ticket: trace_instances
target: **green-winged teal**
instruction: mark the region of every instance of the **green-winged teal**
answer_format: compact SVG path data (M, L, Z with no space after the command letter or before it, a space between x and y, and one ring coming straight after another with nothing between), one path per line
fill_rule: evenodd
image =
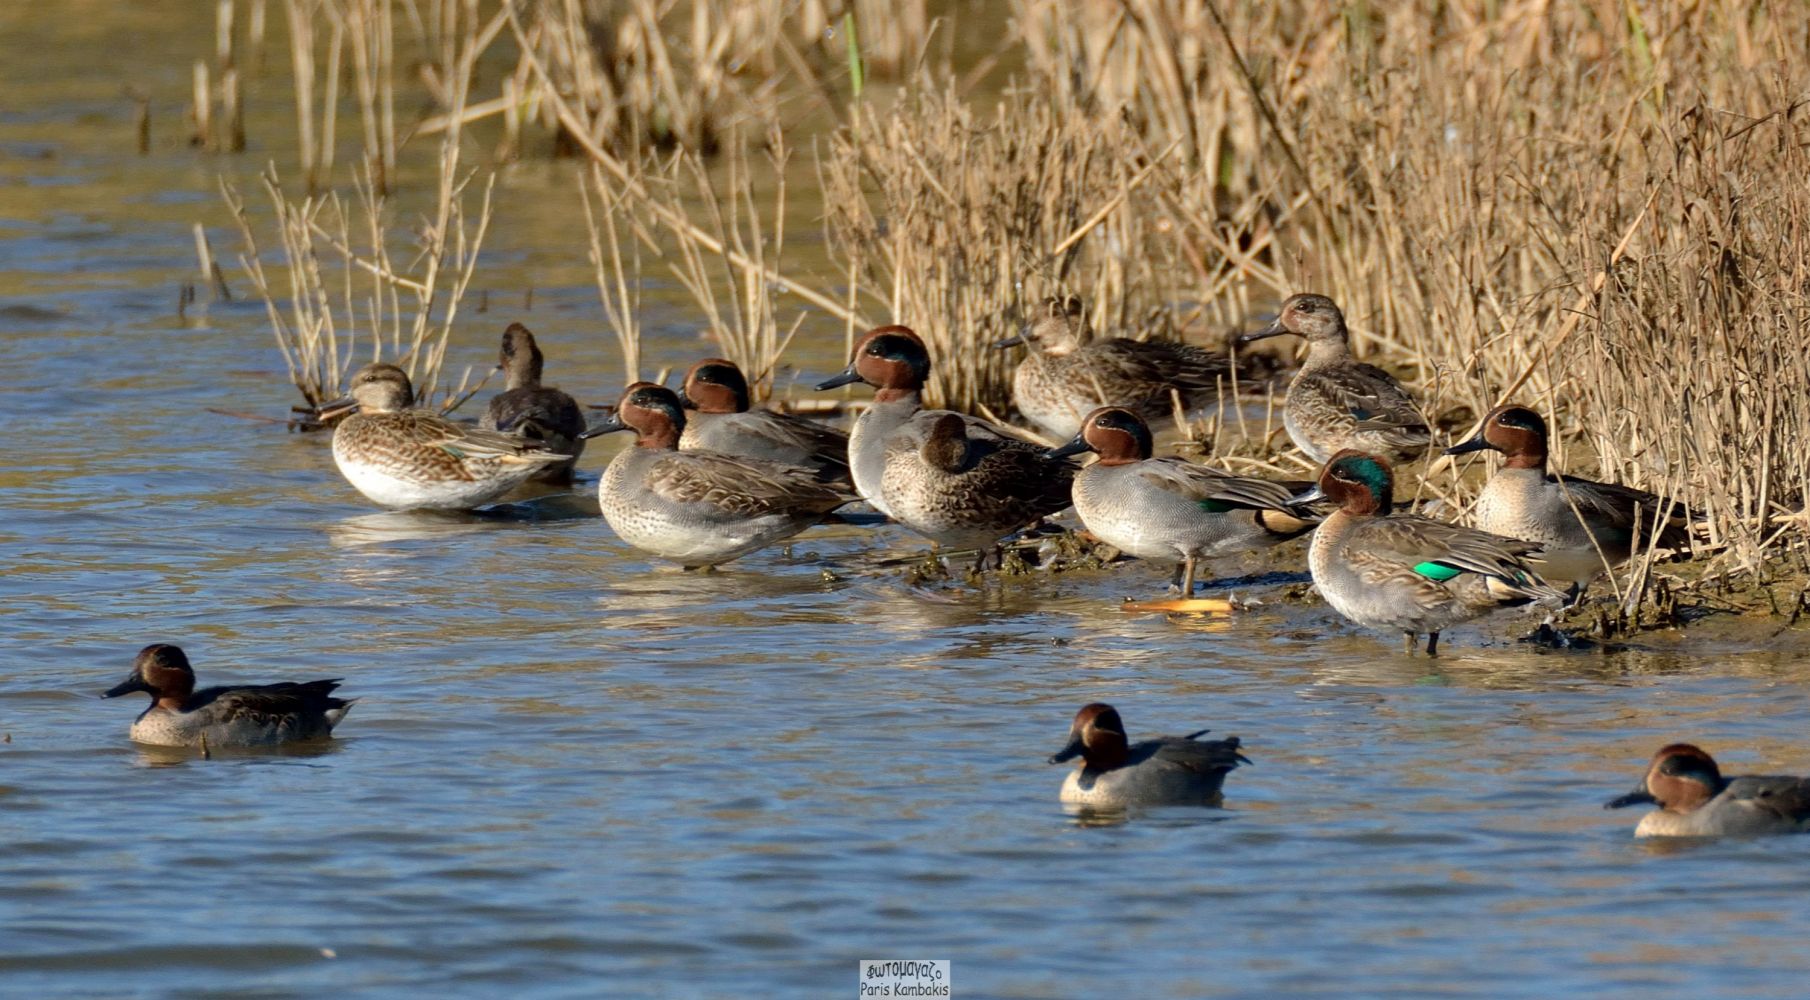
M1317 294L1297 294L1287 299L1275 321L1264 329L1238 338L1241 344L1284 334L1303 336L1308 342L1308 356L1289 386L1284 407L1284 425L1292 441L1315 463L1324 463L1334 453L1351 448L1399 462L1419 456L1430 444L1430 430L1412 398L1394 377L1374 366L1356 361L1351 355L1344 316L1332 299Z
M1695 745L1679 743L1663 747L1654 756L1641 783L1635 790L1606 803L1606 809L1652 803L1660 808L1643 816L1635 831L1637 837L1695 837L1768 835L1810 831L1810 778L1790 776L1748 776L1724 777L1712 757Z
M365 366L353 375L350 396L321 408L324 415L355 408L337 427L331 444L336 464L346 479L365 496L381 506L403 509L465 510L495 501L523 482L539 469L568 460L565 455L548 450L544 442L459 424L430 411L413 408L412 386L405 372L393 365L378 363Z
M1089 413L1073 442L1046 454L1055 458L1093 450L1100 459L1079 471L1071 488L1075 510L1088 530L1101 540L1133 557L1178 560L1178 587L1184 596L1192 592L1197 561L1267 547L1311 531L1319 519L1289 506L1293 496L1313 486L1308 482L1277 482L1237 476L1173 457L1153 458L1153 439L1147 424L1131 409L1103 406Z
M1293 499L1296 504L1327 498L1341 506L1315 529L1309 563L1317 588L1326 601L1345 618L1367 627L1404 632L1408 651L1413 651L1419 634L1428 634L1427 655L1436 655L1440 631L1499 609L1536 601L1555 607L1567 596L1538 577L1529 560L1538 545L1411 514L1393 514L1393 476L1386 461L1377 456L1349 451L1337 453L1322 469L1315 489Z
M632 546L689 568L714 566L792 536L823 520L823 516L854 499L854 495L835 484L820 481L813 470L707 451L680 451L677 447L685 426L685 413L674 391L652 383L638 382L627 387L613 417L585 432L589 436L632 428L637 434L637 443L614 456L600 480L598 495L603 516L619 537Z
M1079 298L1048 299L1043 313L1019 335L1001 343L1000 348L1026 342L1030 350L1014 371L1012 399L1023 417L1060 440L1079 432L1084 415L1100 405L1126 406L1150 422L1172 414L1178 397L1184 412L1192 412L1215 401L1229 369L1227 358L1188 344L1120 338L1093 339Z
M182 649L170 644L153 644L139 651L128 679L101 695L107 699L135 692L147 692L153 701L131 726L130 739L150 745L222 747L265 746L327 737L345 715L354 701L332 696L339 679L195 689L195 675Z
M571 482L577 458L581 455L585 444L580 436L585 429L585 419L578 403L568 393L541 384L544 358L532 333L521 323L512 323L503 334L498 369L505 373L506 390L492 398L479 422L480 429L519 434L543 442L548 450L572 457L566 462L541 467L530 478L557 483Z
M1534 562L1545 579L1587 584L1608 568L1626 561L1635 548L1651 539L1661 548L1680 549L1688 545L1688 509L1639 489L1548 473L1548 430L1540 414L1520 405L1504 405L1490 411L1477 435L1445 451L1451 456L1487 449L1504 454L1506 464L1489 478L1471 511L1474 525L1485 531L1538 543L1543 549Z
M752 407L749 386L739 367L726 359L710 358L695 363L686 374L681 392L681 403L687 408L686 424L679 443L680 450L705 450L814 469L825 479L848 481L848 435L815 421L763 407Z
M1048 760L1057 764L1079 757L1083 762L1067 775L1060 789L1060 800L1067 804L1105 809L1173 805L1220 805L1221 789L1226 775L1241 764L1251 763L1239 753L1239 738L1210 741L1197 740L1207 729L1182 737L1160 737L1131 744L1117 710L1103 702L1082 706L1073 720L1066 746Z

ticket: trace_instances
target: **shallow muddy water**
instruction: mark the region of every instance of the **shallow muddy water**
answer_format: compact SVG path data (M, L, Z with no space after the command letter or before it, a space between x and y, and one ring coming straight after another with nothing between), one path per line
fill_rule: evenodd
M174 121L191 59L135 42L169 25L143 10L74 3L86 16L53 20L17 6L1 14L0 319L7 435L0 554L0 992L10 996L184 995L855 996L859 958L949 958L956 996L1797 996L1810 970L1810 837L1658 847L1630 838L1637 814L1600 808L1633 784L1652 749L1676 738L1702 742L1732 770L1807 768L1805 634L1767 621L1642 636L1615 654L1540 651L1513 641L1531 622L1509 616L1447 634L1438 661L1403 657L1396 638L1355 631L1321 605L1281 604L1278 576L1229 586L1267 605L1232 618L1175 620L1117 610L1121 595L1159 592L1169 568L1143 565L917 588L871 566L870 552L914 547L896 530L823 529L705 576L656 567L627 549L577 500L544 499L514 519L375 512L335 474L326 440L206 410L282 414L292 402L260 305L235 301L176 317L177 288L194 271L189 224L204 220L223 253L237 248L212 185L221 168L243 178L260 156L214 161L162 134L148 157L134 155L128 83L159 93L158 121ZM571 164L511 167L478 284L491 301L454 335L460 363L487 364L504 323L525 320L549 350L549 377L589 402L613 401L622 381L570 210ZM205 683L341 676L358 703L332 744L306 753L199 756L135 748L125 733L142 700L97 701L150 641L185 645ZM1242 737L1254 765L1232 775L1223 810L1161 811L1107 824L1066 814L1055 801L1062 770L1047 764L1080 704L1116 703L1134 735L1211 728ZM656 286L646 315L652 363L681 365L708 350L678 292ZM805 378L839 368L840 341L817 336L794 352ZM1304 571L1298 543L1216 575ZM605 439L582 463L589 484L621 440Z

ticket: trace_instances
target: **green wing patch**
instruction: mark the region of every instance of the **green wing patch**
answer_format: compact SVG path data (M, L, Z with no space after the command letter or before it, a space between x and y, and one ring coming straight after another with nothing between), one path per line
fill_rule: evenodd
M1433 561L1423 561L1413 566L1413 571L1419 575L1436 582L1446 582L1459 575L1462 570Z

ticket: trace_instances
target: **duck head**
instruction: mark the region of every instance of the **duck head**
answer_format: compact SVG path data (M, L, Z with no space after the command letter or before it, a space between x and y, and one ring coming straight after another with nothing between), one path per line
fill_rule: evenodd
M732 362L722 358L709 358L697 362L687 371L680 394L681 403L686 407L704 413L720 414L745 412L750 408L751 402L749 386L739 367Z
M1678 813L1688 813L1702 806L1721 792L1724 782L1715 761L1706 752L1692 744L1679 743L1663 747L1654 756L1640 785L1630 792L1605 803L1605 808L1612 809L1641 804L1654 804L1667 811Z
M1338 504L1341 511L1353 516L1387 516L1392 510L1393 478L1390 466L1380 457L1349 449L1332 456L1322 469L1315 487L1290 499L1291 506L1299 506L1329 499Z
M154 704L177 710L195 690L195 676L184 653L179 647L169 644L152 644L141 650L135 659L132 671L126 680L102 694L101 698L113 698L135 692L149 693Z
M664 449L676 448L685 425L684 411L677 394L670 389L652 382L640 381L627 386L612 416L584 431L579 437L583 439L624 430L634 430L637 434L637 447Z
M1040 312L1015 335L998 342L994 347L1004 349L1021 343L1034 344L1045 354L1064 355L1071 353L1089 340L1089 333L1083 301L1077 296L1053 297L1046 299Z
M1292 296L1284 302L1275 320L1268 326L1260 330L1237 338L1236 342L1241 345L1276 336L1287 334L1302 336L1313 346L1324 344L1344 345L1347 337L1345 320L1340 309L1330 298L1320 294L1301 293Z
M1546 423L1538 413L1524 406L1510 404L1497 407L1488 414L1477 434L1465 441L1446 449L1445 454L1456 455L1483 450L1495 450L1506 456L1506 467L1544 469L1547 460L1548 432Z
M497 369L506 373L506 389L531 388L539 386L542 375L544 358L531 331L521 323L512 323L506 329L502 338Z
M1049 758L1049 763L1062 763L1079 756L1083 757L1089 767L1095 770L1106 770L1122 765L1128 756L1129 741L1119 715L1113 707L1104 703L1091 703L1082 707L1077 713L1072 723L1067 744L1058 752Z
M1088 414L1075 438L1065 445L1044 452L1045 458L1061 458L1089 451L1097 453L1101 465L1121 465L1149 459L1153 453L1153 437L1145 421L1133 411L1120 407L1100 407Z
M857 342L851 362L843 372L817 385L819 391L863 381L877 389L876 401L890 401L921 390L929 378L930 361L927 349L920 338L909 327L890 325L871 330Z
M385 363L371 363L359 369L352 377L348 395L319 407L319 417L324 420L349 412L374 413L394 412L407 409L413 405L415 399L408 374L397 366Z

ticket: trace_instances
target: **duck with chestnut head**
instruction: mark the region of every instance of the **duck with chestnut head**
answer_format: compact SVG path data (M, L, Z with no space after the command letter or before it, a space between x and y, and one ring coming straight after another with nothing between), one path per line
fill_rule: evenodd
M1652 758L1639 787L1604 804L1609 810L1647 803L1659 807L1642 818L1635 831L1636 837L1700 837L1769 835L1810 831L1810 778L1791 776L1723 776L1712 756L1693 744L1677 743L1661 748Z
M136 742L162 746L197 746L208 748L266 746L326 738L343 718L354 701L332 696L341 681L337 679L196 689L195 674L182 648L161 643L147 646L138 653L128 678L100 696L109 699L137 692L149 693L152 704L134 721L129 737Z
M710 358L696 362L686 373L679 398L686 409L686 422L679 449L708 451L815 469L823 479L850 482L848 467L848 436L832 428L799 416L752 405L749 385L739 366L726 359Z
M1067 744L1048 761L1060 764L1080 757L1080 762L1065 778L1059 793L1062 803L1096 809L1121 810L1128 808L1175 805L1220 806L1224 779L1233 769L1250 762L1241 753L1238 737L1205 742L1197 738L1209 731L1204 729L1182 737L1161 736L1131 744L1117 710L1102 702L1084 705L1073 719Z

